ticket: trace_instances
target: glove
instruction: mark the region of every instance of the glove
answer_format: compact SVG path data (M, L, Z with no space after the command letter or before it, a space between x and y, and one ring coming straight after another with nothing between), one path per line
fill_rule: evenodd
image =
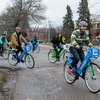
M25 46L29 44L27 43L25 43Z
M9 44L6 45L9 46Z

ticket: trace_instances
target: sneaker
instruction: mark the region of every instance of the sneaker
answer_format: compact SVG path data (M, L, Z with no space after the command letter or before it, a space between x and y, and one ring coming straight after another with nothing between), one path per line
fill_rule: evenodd
M74 74L74 73L71 67L68 67L68 71L70 74Z
M56 58L56 61L60 61L60 59L58 58Z
M82 74L81 78L85 79L85 72L82 72Z
M24 60L22 58L21 62L24 63Z
M13 57L16 58L17 58L16 54L13 54Z
M32 50L32 54L34 51L35 50Z

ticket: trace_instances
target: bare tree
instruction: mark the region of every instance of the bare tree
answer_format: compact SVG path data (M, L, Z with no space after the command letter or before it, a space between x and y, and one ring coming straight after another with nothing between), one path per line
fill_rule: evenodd
M8 5L5 11L1 13L0 18L2 24L1 25L3 29L9 32L14 31L15 27L17 26L21 26L23 30L24 29L27 27L29 26L27 25L34 23L34 24L37 23L41 23L41 21L45 19L45 17L44 13L46 9L46 6L42 4L42 0L12 0L12 6L10 6Z

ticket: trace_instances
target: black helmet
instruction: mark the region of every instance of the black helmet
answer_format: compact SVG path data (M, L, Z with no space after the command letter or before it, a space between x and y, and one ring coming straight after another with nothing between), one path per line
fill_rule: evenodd
M79 26L87 26L88 25L86 21L81 21L80 23L79 21Z
M2 33L3 37L5 35L6 37L6 33Z

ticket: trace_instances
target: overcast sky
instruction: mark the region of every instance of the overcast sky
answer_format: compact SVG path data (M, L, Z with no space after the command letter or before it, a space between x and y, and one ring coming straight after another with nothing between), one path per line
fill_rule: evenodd
M79 4L79 2L82 0L43 0L44 4L47 5L48 8L46 14L47 16L52 22L53 23L57 25L60 25L58 24L62 23L62 18L66 13L66 7L68 4L71 8L73 12L74 21L75 20L77 20L78 16L77 12L77 8ZM99 7L100 9L100 0L89 0L89 3L90 13L93 14L99 11L100 11Z
M77 12L77 8L79 4L79 2L82 0L42 0L43 2L47 7L46 15L49 20L50 20L52 24L59 25L62 23L62 18L66 13L66 7L68 4L71 8L73 12L74 21L75 20L77 20L78 16ZM100 12L100 0L88 0L89 2L90 13L92 14L96 14L94 13L99 14L100 13L99 10ZM6 7L7 3L9 3L9 5L11 0L1 0L0 3L0 11L1 11ZM99 13L97 13L98 11Z

